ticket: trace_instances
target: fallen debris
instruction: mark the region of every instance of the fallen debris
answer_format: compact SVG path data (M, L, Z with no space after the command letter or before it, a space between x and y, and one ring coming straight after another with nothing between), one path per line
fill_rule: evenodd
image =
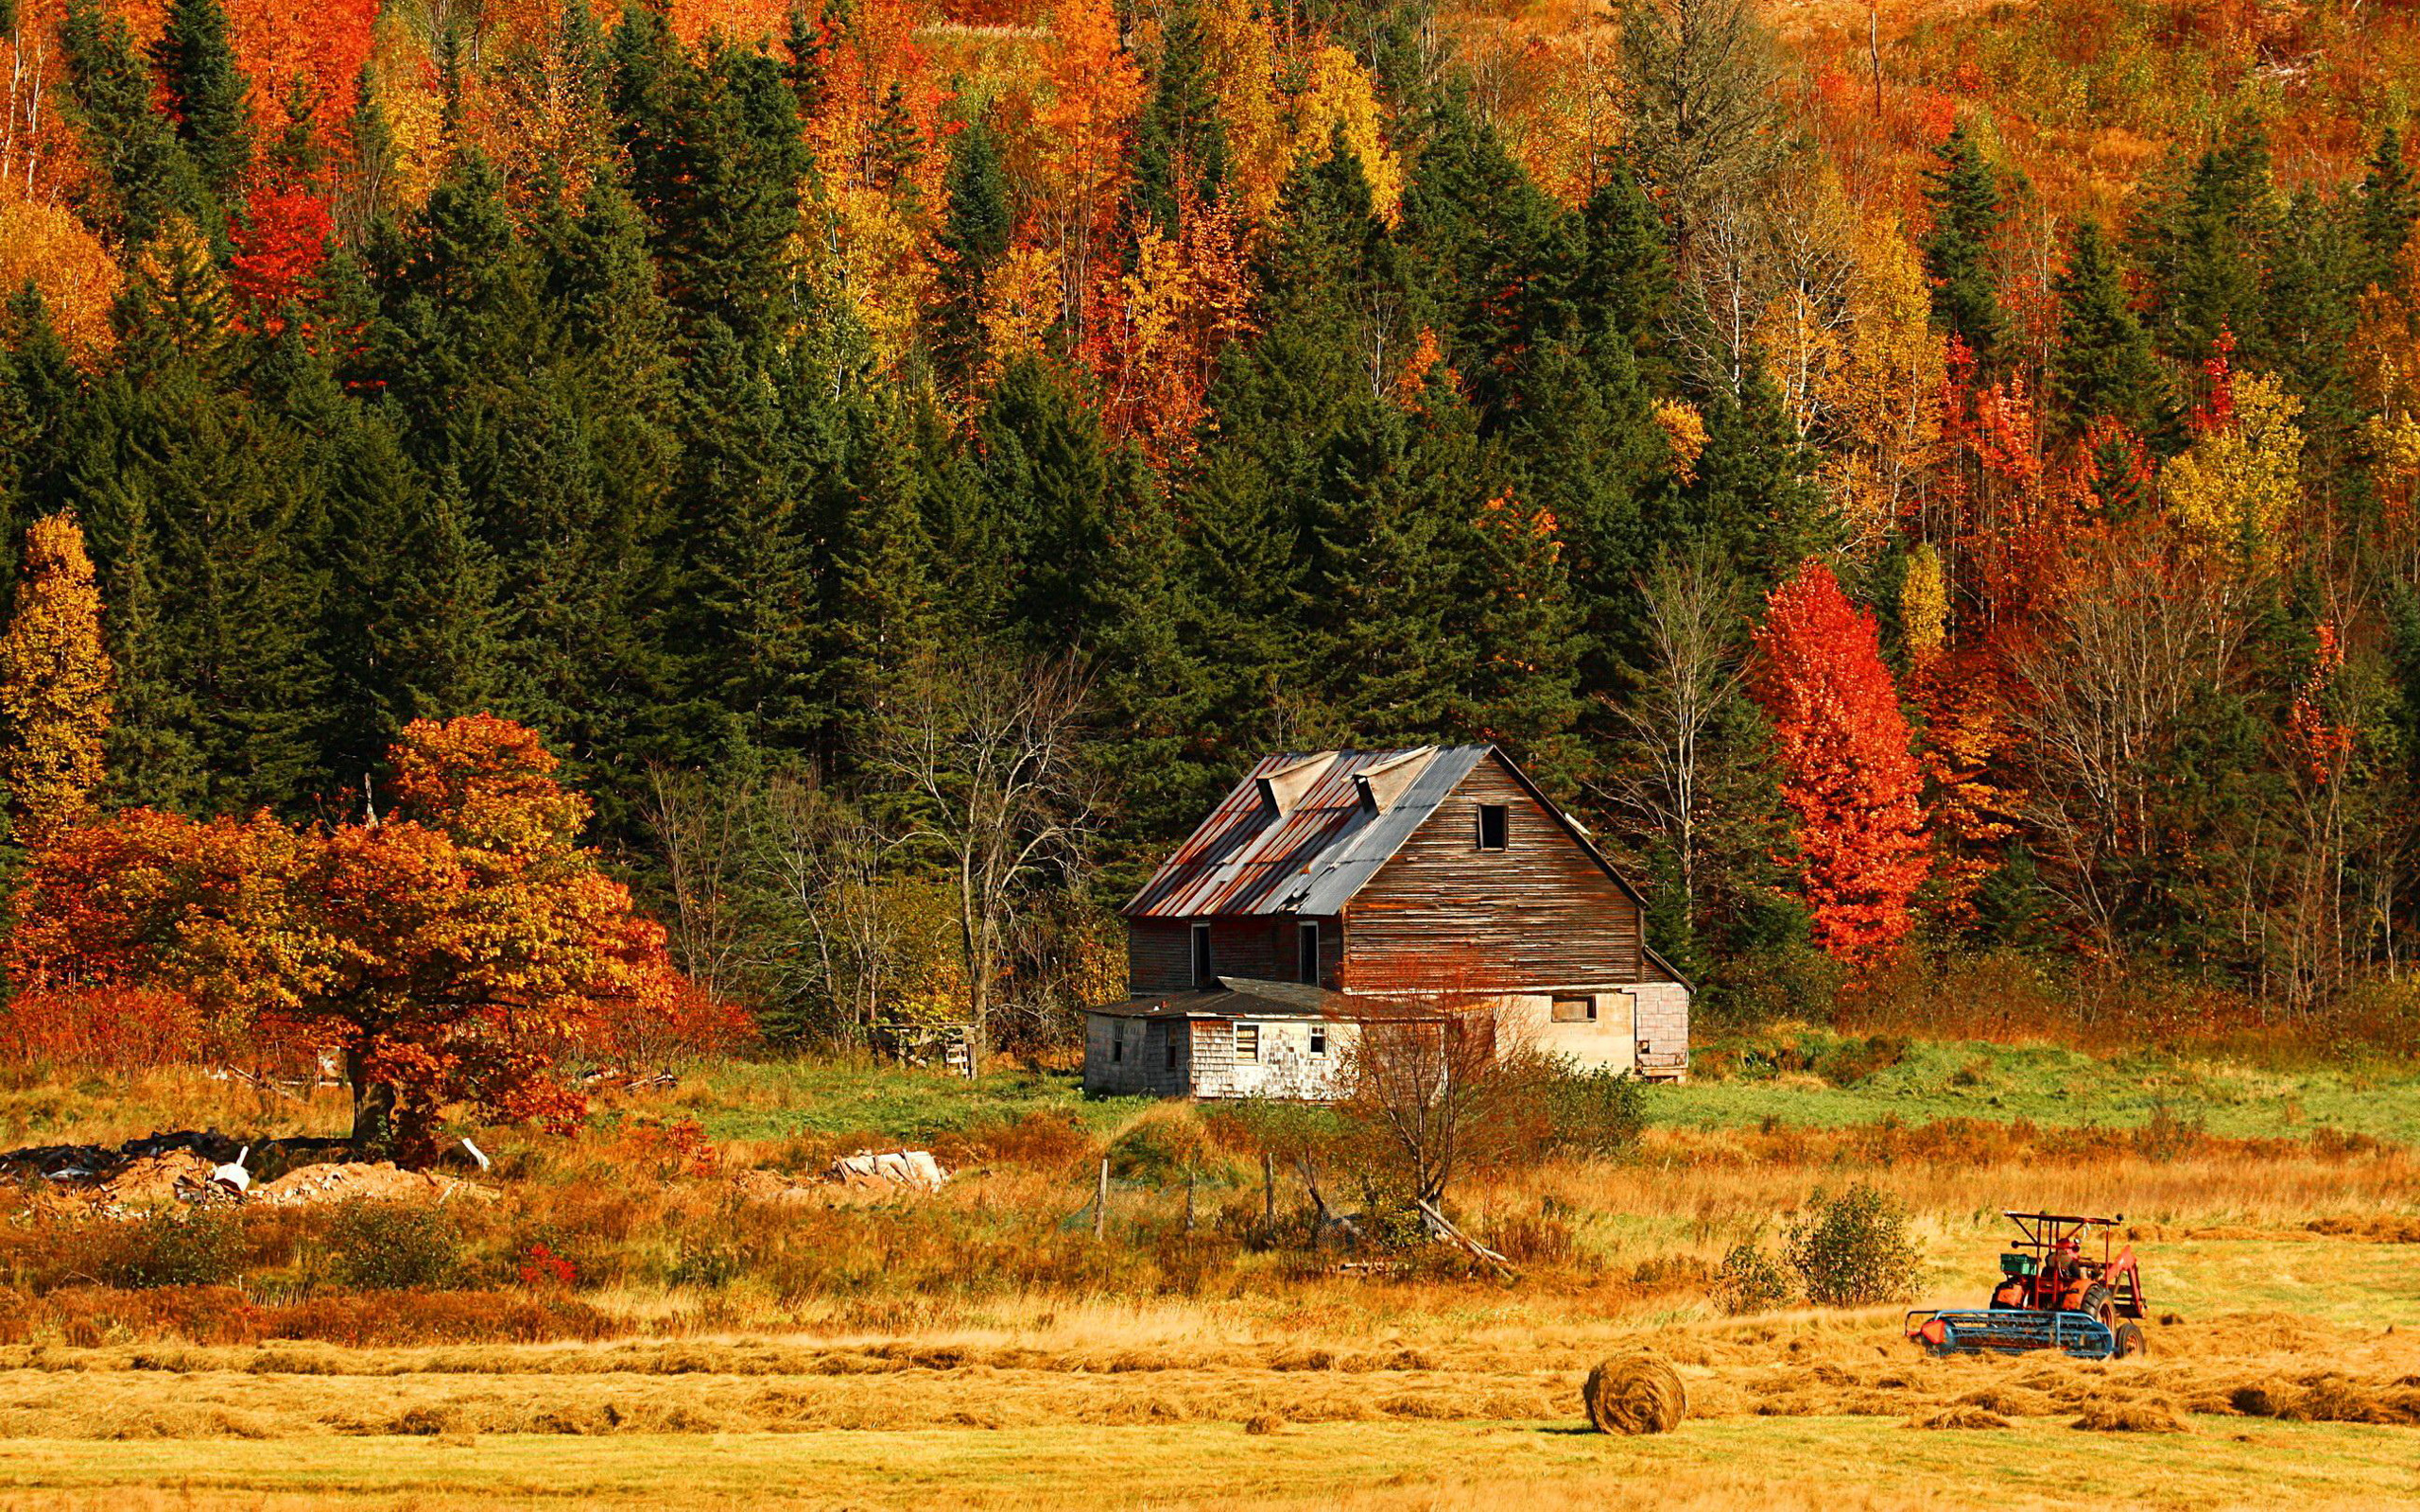
M836 1160L823 1174L825 1182L849 1186L907 1186L926 1191L938 1191L946 1183L947 1175L928 1151L901 1150L885 1152L863 1151Z
M441 1204L458 1197L490 1202L500 1194L493 1189L432 1173L404 1170L390 1162L346 1162L303 1166L258 1186L249 1194L251 1202L285 1207L362 1201Z
M678 1085L679 1076L668 1070L649 1073L613 1067L601 1067L582 1073L575 1078L575 1084L583 1088L627 1091L668 1090Z
M743 1202L798 1203L812 1200L824 1189L835 1186L856 1189L883 1189L899 1187L937 1193L948 1181L948 1174L928 1151L905 1149L886 1152L863 1151L837 1160L816 1177L799 1177L762 1168L740 1172L731 1179L735 1193Z

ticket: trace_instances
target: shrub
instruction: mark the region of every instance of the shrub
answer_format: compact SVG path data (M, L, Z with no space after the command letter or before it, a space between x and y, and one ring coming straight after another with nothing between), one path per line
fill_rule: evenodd
M1908 1217L1895 1200L1861 1182L1828 1201L1818 1192L1810 1214L1791 1226L1784 1251L1791 1268L1797 1272L1807 1298L1818 1305L1852 1307L1903 1298L1910 1290L1917 1251L1908 1232Z
M744 1275L747 1269L746 1255L735 1246L711 1239L683 1239L677 1246L665 1275L668 1285L688 1286L707 1290L719 1290Z
M1793 1291L1789 1273L1756 1242L1753 1240L1733 1246L1721 1260L1716 1286L1716 1298L1727 1313L1737 1314L1772 1311L1787 1304Z
M464 1243L451 1214L441 1208L396 1203L354 1202L338 1207L330 1225L327 1243L333 1275L340 1283L360 1290L398 1290L450 1287L462 1280Z
M245 1247L241 1223L232 1211L221 1207L199 1206L159 1209L104 1234L95 1262L98 1277L112 1286L128 1289L226 1285L240 1278Z
M1634 1076L1601 1068L1583 1070L1560 1062L1544 1080L1540 1090L1548 1125L1547 1143L1554 1153L1607 1157L1633 1147L1647 1125L1645 1084Z

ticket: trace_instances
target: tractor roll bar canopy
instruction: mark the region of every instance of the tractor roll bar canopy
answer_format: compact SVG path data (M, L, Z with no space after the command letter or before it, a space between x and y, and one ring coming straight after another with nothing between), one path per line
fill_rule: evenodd
M2097 1228L2101 1232L2105 1261L2111 1241L2111 1231L2122 1219L2122 1215L2110 1217L2004 1211L2003 1215L2014 1224L2022 1237L2015 1244L2015 1247L2047 1252L2062 1240L2080 1239L2083 1230Z

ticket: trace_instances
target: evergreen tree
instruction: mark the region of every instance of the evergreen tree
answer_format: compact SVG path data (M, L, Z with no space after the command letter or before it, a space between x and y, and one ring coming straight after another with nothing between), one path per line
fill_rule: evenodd
M2274 194L2266 140L2256 129L2238 128L2195 160L2182 185L2157 188L2135 224L2138 260L2150 275L2154 299L2151 327L2156 346L2179 364L2198 364L2216 353L2222 331L2234 336L2242 361L2258 360L2267 268L2282 209Z
M1616 162L1602 183L1594 190L1581 212L1581 248L1565 300L1590 339L1608 333L1622 337L1639 362L1640 380L1653 392L1670 392L1679 381L1667 353L1667 329L1672 317L1676 284L1665 226L1629 166Z
M2049 388L2070 432L2080 432L2098 417L2112 417L2145 438L2164 434L2174 421L2165 377L2152 352L2149 337L2133 308L2120 266L2099 222L2089 217L2079 222L2067 265L2053 284L2061 308L2059 332L2051 361Z
M221 204L233 207L251 152L251 127L248 95L250 86L233 50L221 0L171 0L163 32L151 50L152 60L165 82L176 123L176 134L201 180Z
M1495 420L1521 381L1520 368L1545 336L1569 330L1572 313L1561 303L1561 271L1574 260L1568 228L1554 205L1505 149L1495 129L1458 94L1448 95L1431 114L1428 137L1403 196L1401 237L1430 308L1437 310L1445 351L1483 419Z
M105 203L95 206L96 223L131 246L147 241L179 214L204 222L207 196L202 180L169 123L152 109L153 80L123 20L96 0L70 0L61 30L71 94L85 148L108 186Z
M946 214L940 239L944 254L938 276L941 297L935 337L936 366L945 381L959 385L971 383L982 357L981 316L988 279L1010 247L1014 228L1014 212L995 134L986 121L977 116L951 140L945 181Z
M1151 92L1135 129L1133 206L1136 224L1156 227L1164 236L1176 236L1180 204L1187 200L1205 207L1217 200L1227 174L1227 144L1218 107L1215 80L1204 51L1198 0L1176 0L1164 18L1160 55Z
M1936 323L1963 340L1979 364L1989 367L2008 336L1991 266L1991 243L2004 215L1997 178L1960 122L1936 150L1936 163L1927 171L1924 197L1933 222L1920 245L1932 284Z
M2411 171L2405 163L2402 133L2392 125L2381 131L2360 192L2357 234L2364 255L2358 274L2360 284L2398 289L2402 281L2397 259L2420 217L2420 186L2415 186Z

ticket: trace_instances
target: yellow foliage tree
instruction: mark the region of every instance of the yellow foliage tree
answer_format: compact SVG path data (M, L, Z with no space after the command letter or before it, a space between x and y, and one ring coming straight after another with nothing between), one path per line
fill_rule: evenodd
M1213 67L1219 117L1227 140L1228 174L1224 191L1227 201L1238 209L1245 226L1257 231L1273 214L1295 154L1295 142L1278 114L1276 80L1277 52L1270 28L1251 0L1210 0L1201 7L1201 21L1204 51Z
M1938 453L1942 426L1941 397L1945 375L1942 342L1930 326L1931 291L1920 260L1894 222L1864 228L1854 239L1858 271L1850 290L1850 325L1841 357L1819 380L1824 404L1838 440L1825 450L1820 472L1843 520L1860 545L1878 541L1902 513Z
M82 354L106 351L112 342L111 308L120 284L119 270L97 238L64 206L10 198L0 201L0 288L12 293L31 283L40 293L55 328L71 350Z
M1902 635L1912 659L1922 667L1937 660L1947 645L1948 607L1945 579L1939 554L1930 542L1920 542L1909 554L1900 592Z
M80 529L72 516L59 513L34 522L26 533L25 572L14 612L0 644L0 717L6 721L6 741L0 744L0 780L5 780L19 841L39 850L90 813L92 793L104 776L104 746L112 710L113 671L101 641L101 599Z
M2209 548L2239 552L2251 565L2273 566L2284 546L2284 528L2299 495L2298 475L2305 437L2295 422L2303 407L2275 376L2245 373L2233 381L2233 414L2226 422L2204 433L2163 469L2161 487L2176 519Z
M1322 47L1314 60L1310 85L1302 97L1296 142L1296 155L1310 154L1316 162L1324 159L1337 130L1357 155L1372 193L1374 207L1391 228L1398 221L1404 177L1399 159L1386 146L1382 131L1382 113L1373 78L1348 49L1332 44Z

